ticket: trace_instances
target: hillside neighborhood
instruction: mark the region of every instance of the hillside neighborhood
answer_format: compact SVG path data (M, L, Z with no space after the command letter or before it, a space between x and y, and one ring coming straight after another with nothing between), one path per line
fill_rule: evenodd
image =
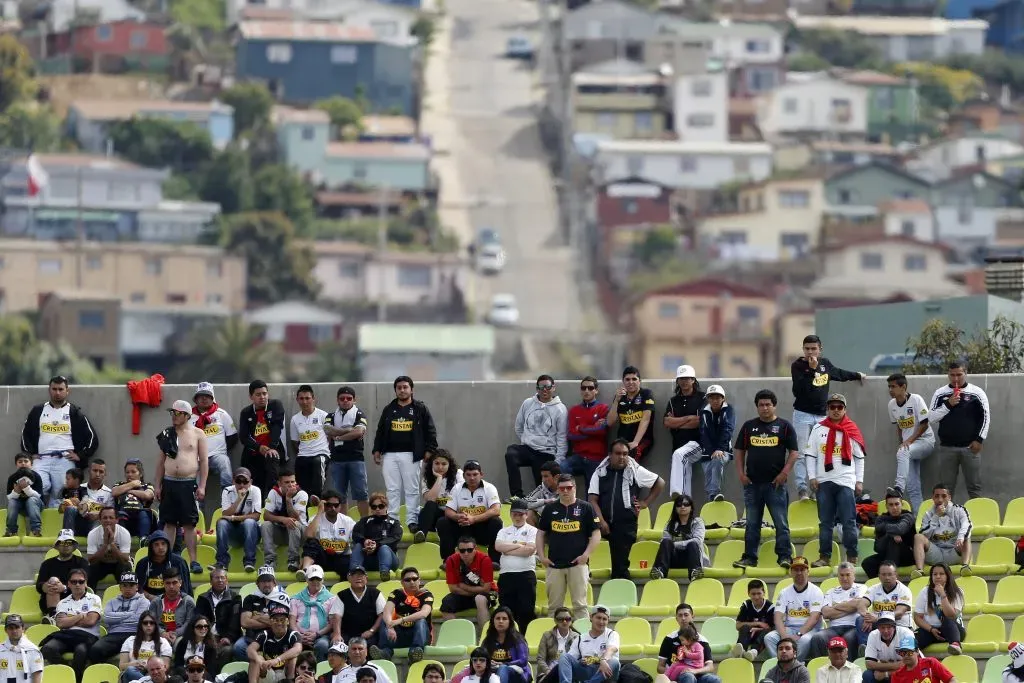
M84 380L105 381L152 372L238 382L256 374L277 378L386 380L406 372L420 379L475 380L551 373L616 375L628 361L653 377L668 376L685 362L709 377L748 377L783 372L806 333L847 340L829 355L841 366L881 372L900 367L911 337L935 316L968 330L989 328L998 315L1024 324L1024 47L1019 0L272 0L48 0L1 0L0 5L0 343L0 384L34 383L74 365Z

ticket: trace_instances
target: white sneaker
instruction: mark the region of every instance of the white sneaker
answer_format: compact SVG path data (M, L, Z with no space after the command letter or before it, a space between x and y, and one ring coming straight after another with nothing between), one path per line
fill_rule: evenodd
M729 653L731 657L738 657L745 656L742 644L736 643L731 648Z
M746 651L743 655L744 659L748 661L753 662L756 658L758 654L757 650L751 648Z

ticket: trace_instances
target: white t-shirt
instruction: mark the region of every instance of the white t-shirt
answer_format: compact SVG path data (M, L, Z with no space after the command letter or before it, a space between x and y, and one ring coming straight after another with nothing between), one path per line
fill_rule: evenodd
M837 603L842 603L854 599L863 597L867 590L864 585L855 582L850 589L845 589L840 586L836 586L823 595L822 607L831 606ZM830 627L843 626L854 626L859 613L853 612L827 621Z
M927 420L929 411L926 403L920 395L912 393L908 397L906 402L901 406L897 405L895 398L889 401L888 410L891 422L899 427L903 440L907 440L913 435L921 422ZM921 436L925 438L934 438L930 424Z
M461 679L465 683L481 683L480 677L475 674L470 674ZM489 679L486 683L500 683L500 680L497 674L491 674Z
M524 524L518 528L513 525L506 526L500 530L496 536L496 541L500 541L519 545L536 544L537 529L529 524ZM501 561L501 569L503 573L535 571L536 567L536 553L526 557L503 554Z
M120 525L115 525L114 536L115 543L119 551L126 554L130 554L132 537L128 530ZM87 555L92 555L98 551L104 539L104 530L102 526L97 526L88 533L87 538Z
M331 554L351 554L350 544L355 523L353 519L342 513L338 513L336 521L332 524L327 518L325 514L320 515L317 534L319 542L324 550Z
M114 507L114 499L110 487L103 485L98 489L91 489L87 483L85 487L86 490L85 497L81 500L88 503L88 512L99 512L103 507Z
M297 458L324 455L329 455L330 451L328 439L324 430L324 424L328 414L320 408L314 408L313 412L307 417L300 412L293 415L290 424L290 440L298 443Z
M375 604L375 614L379 615L382 614L386 603L386 599L383 593L379 592ZM340 599L340 594L335 611L340 617L344 617L344 601ZM357 602L361 602L366 596L368 592L364 589L364 594L360 597L357 597L350 587L348 591L352 593L353 597Z
M11 683L25 683L30 680L34 673L44 671L44 660L38 647L23 635L19 642L17 647L13 646L6 640L0 644L0 678Z
M488 482L482 481L475 491L471 491L464 482L453 487L450 500L446 503L446 507L460 513L475 515L481 514L493 505L500 504L500 498L496 487Z
M446 507L450 499L452 490L464 482L462 470L458 469L456 473L454 484L450 488L446 487L446 479L443 480L442 485L444 487L438 496L436 502L439 507ZM431 489L429 488L424 480L422 483L422 487L421 494L424 494Z
M147 640L140 643L138 657L134 658L142 662L146 662L151 657L157 654L156 649L156 643L152 640ZM164 638L160 636L159 656L171 658L172 654L172 649L168 641ZM128 654L130 658L134 648L136 636L132 635L125 640L120 652Z
M74 451L70 420L70 404L66 403L59 409L55 408L48 402L43 405L39 420L39 429L38 448L39 454L45 454L55 452Z
M610 627L606 628L597 638L592 635L589 629L585 630L569 647L568 653L586 665L598 664L608 648L618 649L620 645L620 635ZM618 653L613 658L618 659Z
M885 643L882 639L881 633L878 629L874 629L869 635L866 646L865 653L865 659L872 660L883 663L901 661L902 658L896 653L896 648L902 638L913 636L913 632L908 628L897 625L894 637L889 643Z
M864 598L870 602L868 610L876 614L884 612L895 613L896 606L903 605L912 609L914 600L909 588L898 580L892 591L886 591L881 582L868 588ZM912 622L911 609L908 609L902 617L896 619L898 625L913 629Z
M56 607L56 615L61 615L72 616L94 612L102 615L102 603L100 597L93 593L86 593L81 599L77 599L70 595L59 602ZM70 628L73 630L80 630L99 637L101 620L98 620L93 626L74 626Z
M932 626L938 628L941 623L937 615L940 610L940 601L936 598L936 602L931 609L928 608L927 599L928 589L926 585L918 594L913 607L914 613L922 615L927 623ZM958 597L950 601L957 613L957 621L960 621L964 605L964 601L962 597Z
M204 431L206 438L208 457L212 458L216 456L227 455L226 437L237 434L236 426L232 417L223 409L219 407L210 417ZM193 415L190 422L194 427L199 419L199 415Z
M233 514L240 515L254 513L261 513L263 509L262 502L262 495L258 486L250 485L245 499ZM222 504L221 509L226 510L238 500L240 495L237 489L233 485L223 489L222 494Z
M392 683L389 678L386 672L377 665L371 662L367 662L360 666L347 665L340 672L333 677L332 683L357 683L356 675L359 669L366 667L373 669L376 675L376 679L377 683Z
M819 483L828 482L854 489L857 482L864 482L864 451L855 440L851 445L851 463L847 465L843 463L841 455L844 435L837 432L833 446L832 469L826 470L825 452L830 429L818 424L811 431L804 453L808 479L817 479Z
M282 496L277 487L273 487L267 495L265 505L265 510L273 514L280 516L285 516L284 502ZM308 522L308 494L304 491L300 489L292 498L291 502L295 511L299 513L299 521L305 526Z
M775 613L782 613L784 617L784 625L793 628L799 628L814 614L820 612L824 597L821 590L815 585L809 582L803 591L798 591L795 586L791 584L783 589L774 604Z

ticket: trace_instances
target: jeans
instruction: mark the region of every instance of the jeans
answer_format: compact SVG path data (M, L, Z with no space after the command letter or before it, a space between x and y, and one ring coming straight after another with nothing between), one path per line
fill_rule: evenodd
M414 462L412 452L390 453L383 453L382 460L382 471L389 508L389 515L397 520L403 500L406 506L406 527L417 522L418 516L420 489L420 467L419 462Z
M331 635L322 635L315 638L312 648L318 662L326 660L327 652L331 643Z
M757 562L764 510L766 505L776 529L775 551L778 558L790 558L792 554L788 517L789 494L785 485L777 487L771 483L761 484L753 483L744 487L744 497L746 520L744 557L752 561Z
M361 543L353 543L350 564L353 567L359 565L363 566L367 570L375 569L379 571L393 571L398 569L400 565L397 555L389 546L378 544L376 553L372 554L366 554Z
M936 467L936 481L941 481L948 485L950 496L954 498L960 469L962 468L969 498L982 497L981 474L981 454L973 454L968 447L954 447L940 444L935 451L937 460Z
M834 637L839 636L845 639L850 649L856 651L854 644L857 642L856 625L841 625L827 628L816 632L812 641L809 656L811 658L819 657L828 655L828 642Z
M575 658L568 654L562 654L558 661L559 679L560 683L602 683L606 680L610 682L617 679L620 666L618 659L612 659L608 663L612 673L611 679L605 679L599 670L599 665L585 665Z
M696 674L688 672L684 672L676 679L676 683L721 683L721 679L717 675L710 673L702 673Z
M236 640L232 647L232 655L234 660L239 661L248 661L247 650L248 646L253 642L253 640L244 635Z
M119 680L123 683L130 683L141 679L147 675L145 671L135 667L129 667L122 672Z
M63 523L62 528L73 530L76 536L87 536L90 530L99 523L97 521L89 520L81 516L77 508L70 506L63 512Z
M831 558L834 525L837 518L841 521L843 532L843 545L846 550L847 557L856 557L858 553L858 543L859 533L856 523L856 506L854 489L830 481L826 481L819 484L817 496L817 507L819 519L819 552L822 557Z
M671 455L670 488L670 494L684 493L692 496L692 467L699 462L703 471L705 496L709 501L721 492L722 480L726 463L732 455L727 453L725 459L715 458L703 452L699 443L694 440L675 450Z
M935 638L929 630L917 629L916 634L919 648L923 649L937 642L953 643L962 641L965 635L965 628L955 619L951 619L941 614L939 628L942 640Z
M589 487L590 481L600 462L587 459L577 454L572 454L558 461L562 472L571 474L575 476L583 475L585 481L586 487Z
M41 497L31 497L26 499L18 498L8 500L8 511L6 527L6 532L17 532L19 515L23 514L27 517L29 530L34 531L41 531L41 515L43 507L43 502Z
M388 638L388 629L382 627L379 633L379 647L386 652L386 659L392 659L394 649L406 647L411 648L424 648L429 642L430 635L426 620L422 619L415 622L409 627L396 626L395 629L397 638L393 641Z
M797 659L805 664L808 660L808 654L815 635L815 631L820 630L820 619L819 626L815 629L801 636L797 634L799 627L786 628L786 634L797 640ZM770 657L777 657L777 645L783 636L778 631L774 630L765 636L764 643Z
M143 509L141 510L123 510L118 512L118 523L130 532L132 536L142 539L147 538L153 530L154 514L150 509Z
M793 409L792 423L796 431L798 451L804 453L811 431L815 425L825 419L827 415L816 415ZM794 476L799 494L804 495L808 490L808 481L804 457L798 457L794 469Z
M329 475L334 489L339 495L342 502L348 502L346 491L351 488L352 500L357 502L368 501L368 488L365 461L355 461L353 462L331 462L328 466Z
M60 502L59 494L65 484L65 473L77 464L61 456L49 456L43 455L33 462L33 468L40 476L42 483L43 491L41 492L44 497L50 495L48 507L55 508L59 506Z
M241 545L243 549L243 561L245 565L254 565L260 536L259 522L251 518L238 522L231 522L222 518L217 522L217 544L216 563L226 568L230 565L229 545Z
M226 488L232 485L232 465L229 456L225 453L221 453L209 456L209 471L212 475L215 471L218 474L221 488Z
M509 665L500 665L495 673L498 675L500 683L526 683L527 677L522 674L519 670L513 668Z
M920 475L921 461L933 454L935 447L934 438L923 437L906 448L899 448L896 455L897 461L896 475L894 484L905 494L915 512L919 509L923 499L921 487Z

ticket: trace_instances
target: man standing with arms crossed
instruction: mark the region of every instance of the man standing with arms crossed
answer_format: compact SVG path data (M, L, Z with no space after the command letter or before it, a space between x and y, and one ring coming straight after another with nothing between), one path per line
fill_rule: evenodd
M194 573L202 573L203 569L198 561L196 527L199 517L197 501L201 503L204 499L209 467L205 432L190 424L193 408L187 401L176 400L169 411L172 417L173 426L166 429L157 437L162 451L157 462L155 481L155 495L160 504L160 517L163 521L165 535L174 539L178 525L184 528L185 543L191 558L190 570Z

